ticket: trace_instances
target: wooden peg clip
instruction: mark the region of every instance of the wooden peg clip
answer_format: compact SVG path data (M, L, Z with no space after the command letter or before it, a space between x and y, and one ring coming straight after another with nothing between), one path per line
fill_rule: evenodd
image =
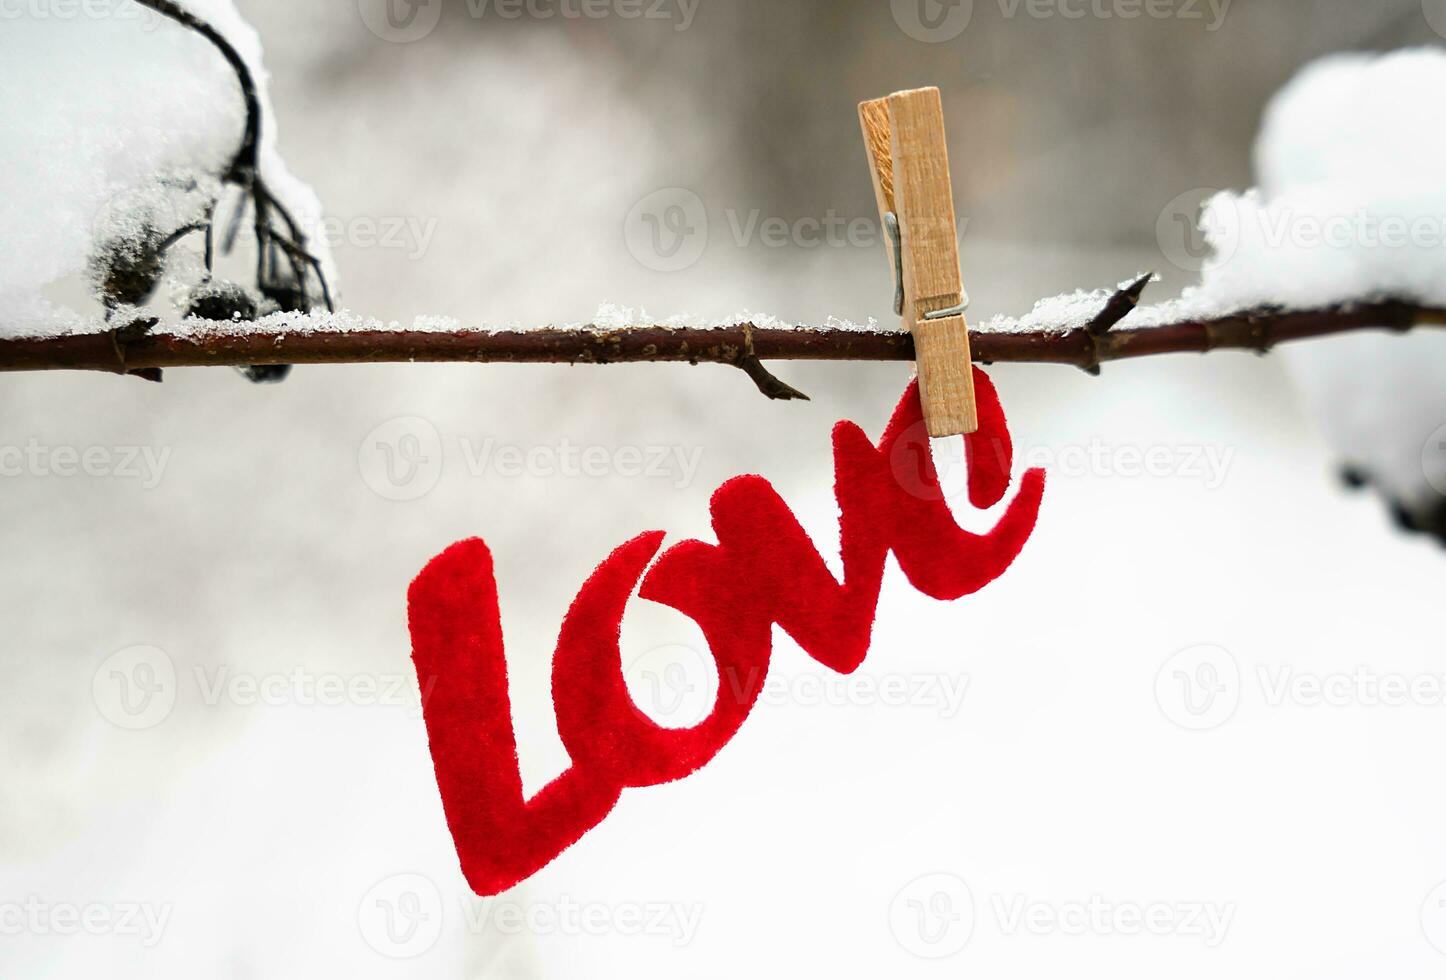
M964 311L966 305L959 260L957 232L940 91L932 87L901 92L860 104L860 116L881 218L890 230L890 257L897 275L898 305L905 326L914 335L923 411L929 435L936 438L973 433L978 427L970 350Z

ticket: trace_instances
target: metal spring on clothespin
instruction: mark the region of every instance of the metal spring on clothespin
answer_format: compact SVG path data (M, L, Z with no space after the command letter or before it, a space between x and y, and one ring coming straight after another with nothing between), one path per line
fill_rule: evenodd
M897 215L890 210L884 214L884 225L890 237L894 262L894 279L896 289L894 303L894 311L896 315L903 315L905 296L903 276L903 262L901 232ZM925 319L939 319L964 315L971 304L967 291L961 287L963 298L961 303L954 307L925 314Z

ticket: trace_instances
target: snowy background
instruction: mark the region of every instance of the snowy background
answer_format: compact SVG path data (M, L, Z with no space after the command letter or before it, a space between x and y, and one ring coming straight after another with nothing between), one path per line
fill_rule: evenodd
M1298 396L1284 358L1223 354L1107 366L1102 381L1058 367L995 368L1022 459L1052 474L1038 533L1013 571L975 599L931 604L890 573L872 655L854 683L840 684L780 636L765 701L717 762L679 785L630 793L600 830L520 889L489 903L471 898L455 864L411 683L404 586L447 543L480 534L495 550L525 773L535 789L567 764L549 718L547 661L563 611L595 562L641 529L703 535L711 489L743 471L771 478L827 549L833 537L829 427L849 417L876 435L909 376L905 365L779 365L812 403L769 404L736 372L713 366L301 368L281 387L252 387L228 371L171 371L162 387L109 376L13 375L0 381L5 681L0 691L0 972L7 976L232 977L954 976L1439 977L1446 948L1446 797L1433 762L1446 730L1439 608L1446 560L1429 538L1401 536L1378 501L1339 489L1333 443L1391 444L1401 493L1427 494L1435 397L1430 370L1446 340L1325 343L1301 376L1324 403L1382 397L1320 383L1350 349L1373 379L1397 377L1381 357L1408 351L1421 412L1360 435ZM1445 44L1446 6L1417 0L1158 4L1130 19L1131 3L965 4L732 1L623 3L422 4L408 28L389 27L379 3L238 0L265 46L282 155L325 205L344 304L370 316L535 324L589 319L602 302L721 318L749 308L800 322L889 316L891 289L854 113L857 100L931 82L945 89L972 316L1025 312L1037 297L1159 269L1161 299L1196 281L1207 252L1184 223L1214 191L1268 184L1251 151L1271 94L1322 53ZM175 47L184 120L209 120L207 57L121 4L0 3L0 109L11 132L56 94L52 58L21 55L69 29L135 41L135 59L107 59L106 99L157 78L153 51ZM706 696L706 653L685 621L639 605L624 627L642 705L681 720ZM678 205L693 230L668 257L653 247L645 217ZM6 159L2 173L62 178L42 160ZM1421 117L1422 154L1439 153L1440 118ZM52 300L80 305L85 295L62 283ZM62 476L89 452L93 474Z

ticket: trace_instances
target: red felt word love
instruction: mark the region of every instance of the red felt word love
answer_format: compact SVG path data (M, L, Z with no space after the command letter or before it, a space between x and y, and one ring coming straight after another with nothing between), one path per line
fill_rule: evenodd
M687 777L709 762L736 734L761 693L771 654L771 627L777 623L815 660L843 674L855 672L868 652L887 554L892 552L912 586L935 599L952 600L974 593L1004 573L1033 532L1044 487L1043 471L1026 472L1020 490L991 533L976 536L957 527L937 481L915 384L906 393L877 448L855 424L840 422L833 435L844 581L839 584L777 491L760 477L739 477L719 488L710 505L717 545L687 540L658 555L665 534L646 532L613 552L584 584L563 622L553 661L552 689L559 732L573 765L530 800L523 797L491 552L481 540L461 541L433 560L413 583L408 599L414 663L425 686L424 716L444 807L467 881L480 896L497 895L539 871L609 815L624 788L657 785ZM640 597L675 608L700 625L721 677L745 679L697 727L665 730L637 708L626 687L618 644L625 606L641 580ZM979 509L1001 502L1008 488L1013 449L997 395L987 376L975 370L981 430L966 439L970 500Z

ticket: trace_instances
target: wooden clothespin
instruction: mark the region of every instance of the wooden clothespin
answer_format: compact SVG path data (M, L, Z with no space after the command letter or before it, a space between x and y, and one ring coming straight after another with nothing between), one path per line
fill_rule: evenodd
M967 326L964 315L967 302L961 276L953 198L940 91L934 87L900 92L860 104L860 116L881 217L890 233L890 255L896 275L896 310L914 336L923 410L929 435L936 438L973 433L978 427Z

